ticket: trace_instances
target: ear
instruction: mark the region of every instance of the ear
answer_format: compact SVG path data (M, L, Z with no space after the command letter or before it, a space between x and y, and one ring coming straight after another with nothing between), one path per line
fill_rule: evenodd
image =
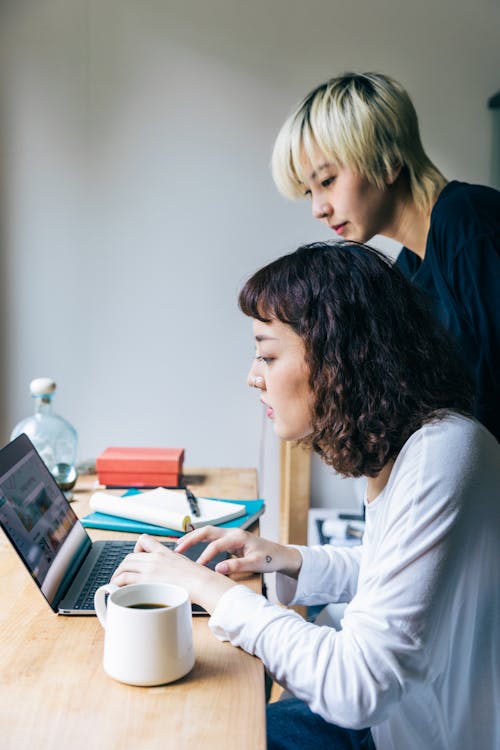
M394 184L400 175L402 170L402 164L396 163L385 173L384 177L385 185L390 186Z

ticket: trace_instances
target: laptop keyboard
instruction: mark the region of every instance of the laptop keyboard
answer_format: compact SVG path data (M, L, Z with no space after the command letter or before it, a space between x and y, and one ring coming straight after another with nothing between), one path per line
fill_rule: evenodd
M125 541L119 544L115 542L113 544L105 545L99 559L74 605L75 610L89 611L94 611L94 596L95 592L100 586L108 583L114 571L126 555L134 551L135 542L129 542ZM170 548L175 548L175 542L163 542L164 545Z

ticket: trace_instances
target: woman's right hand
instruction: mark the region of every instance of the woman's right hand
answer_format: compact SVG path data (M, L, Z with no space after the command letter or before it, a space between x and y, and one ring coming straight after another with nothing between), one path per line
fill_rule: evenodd
M215 569L218 573L226 575L233 573L256 572L261 573L280 572L297 579L302 563L302 556L296 548L286 546L266 540L252 533L238 529L223 529L212 526L206 526L188 533L182 537L177 545L176 550L181 553L197 543L209 543L196 562L204 565L217 555L226 552L234 556L218 563Z

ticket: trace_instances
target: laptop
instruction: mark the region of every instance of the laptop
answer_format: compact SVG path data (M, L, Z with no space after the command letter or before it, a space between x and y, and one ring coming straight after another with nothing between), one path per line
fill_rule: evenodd
M109 581L114 571L124 557L134 549L135 541L112 540L92 542L89 536L27 435L23 433L0 451L0 525L36 584L54 612L64 615L95 615L93 599L96 589ZM198 544L187 550L186 555L195 561L206 545ZM220 555L209 562L212 568L227 555ZM205 610L193 604L193 614L204 614ZM175 542L163 542L167 547L174 548Z

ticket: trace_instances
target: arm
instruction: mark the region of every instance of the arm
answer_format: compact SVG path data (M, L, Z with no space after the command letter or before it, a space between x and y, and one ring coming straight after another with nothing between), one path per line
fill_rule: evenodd
M307 606L350 601L356 593L360 564L363 552L363 546L349 547L334 547L329 545L319 546L298 547L302 558L302 564L298 577L292 577L279 572L276 581L276 590L278 598L283 604L290 605L298 604Z
M301 554L297 549L270 542L248 532L240 530L225 530L214 527L204 527L187 535L179 543L174 553L152 537L147 535L141 535L135 547L135 551L124 559L113 575L112 582L119 586L150 581L159 581L177 583L181 580L183 585L188 591L192 600L205 608L208 612L212 612L221 596L236 584L225 576L230 573L247 572L271 572L279 570L289 576L297 576L302 562ZM196 564L180 553L193 544L211 540ZM215 572L202 565L223 550L238 556L219 563Z
M272 603L228 579L163 548L161 552L142 539L141 546L152 550L148 555L141 552L129 556L114 576L116 583L130 583L156 575L162 580L181 581L196 600L212 613L210 625L217 637L225 639L259 657L273 677L328 721L355 728L373 725L384 720L390 709L416 684L426 680L434 667L432 657L425 639L425 629L433 615L433 596L454 523L461 490L459 471L470 451L461 433L452 441L443 422L417 432L404 447L395 465L381 503L376 501L367 508L367 530L359 572L358 591L346 609L341 632L307 623L294 612ZM316 577L312 575L306 584L309 594L323 596L321 589L315 587ZM305 558L298 580L298 589L307 566ZM423 440L428 432L438 440ZM458 478L453 487L448 480L449 476Z
M325 546L310 547L281 545L261 538L251 533L240 530L229 530L208 526L186 534L179 542L176 549L180 552L185 552L189 547L201 542L208 543L197 562L204 564L220 553L227 552L235 556L216 565L217 572L225 574L248 572L277 573L277 589L279 600L286 604L314 604L349 601L355 593L357 583L362 547L344 548Z
M222 597L210 621L215 634L260 657L273 677L328 721L355 728L373 725L384 720L390 710L414 685L431 679L437 667L428 637L436 606L435 592L440 584L443 562L447 555L463 490L458 481L453 485L449 478L457 477L461 460L465 464L469 447L461 442L451 443L445 433L439 450L433 445L427 445L418 437L402 450L411 455L411 461L401 458L382 501L367 509L369 530L360 571L358 592L346 609L341 632L307 623L295 614L237 587ZM439 433L441 425L431 428Z
M459 251L450 270L450 284L458 309L462 313L464 322L459 334L459 343L464 359L471 368L477 382L477 401L475 412L478 418L500 440L500 311L498 303L500 284L500 248L494 244L491 238L478 236L473 242Z
M181 539L174 553L146 534L139 537L134 553L124 559L113 575L112 582L119 586L154 580L176 583L181 580L193 601L202 605L209 613L214 610L220 597L236 583L224 577L231 573L254 572L279 572L278 589L284 602L318 603L336 601L347 601L352 595L357 579L359 564L359 548L340 550L317 547L311 549L280 545L239 529L229 530L208 526L191 532ZM209 542L196 564L180 553L201 542ZM214 573L203 565L221 552L230 552L234 557L219 563ZM300 575L304 557L306 561L304 576ZM313 592L322 589L321 596Z
M232 580L192 561L186 557L167 548L151 536L143 534L139 538L136 544L134 553L128 554L115 571L110 581L118 586L151 582L163 582L182 585L188 592L192 601L199 604L211 614L217 603L224 593L236 585Z
M176 551L183 553L190 547L201 542L208 544L196 562L204 565L217 555L226 552L232 554L232 558L219 563L216 567L217 572L225 574L248 572L279 572L297 579L302 563L302 558L298 549L269 541L241 529L224 529L212 526L205 526L189 533L182 537L176 547Z

